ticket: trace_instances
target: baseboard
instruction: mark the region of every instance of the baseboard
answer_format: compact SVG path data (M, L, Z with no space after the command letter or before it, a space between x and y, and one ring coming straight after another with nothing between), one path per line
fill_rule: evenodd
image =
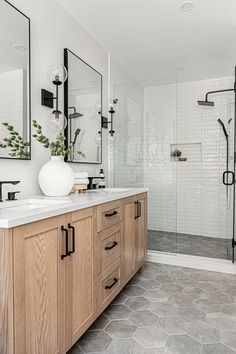
M151 262L158 263L173 265L198 269L218 272L232 274L236 274L236 264L233 264L229 261L215 258L211 258L195 256L182 254L174 254L155 251L150 251L149 249L147 260Z

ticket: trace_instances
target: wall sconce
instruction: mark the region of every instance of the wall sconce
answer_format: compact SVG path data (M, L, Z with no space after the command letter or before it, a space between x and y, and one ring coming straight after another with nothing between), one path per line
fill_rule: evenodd
M107 117L102 116L102 126L103 128L108 129L108 124L112 124L111 125L109 132L110 136L113 137L115 132L113 128L113 116L118 107L117 105L118 103L118 99L113 99L111 106L110 104L109 112L111 116L111 120L109 121Z
M67 80L67 71L65 67L61 64L57 64L49 67L47 73L49 81L53 83L56 87L56 96L51 92L44 89L41 90L41 104L49 108L54 108L54 99L56 103L56 108L52 112L49 117L49 127L52 132L58 134L62 132L66 128L67 122L65 117L59 109L58 104L58 90L60 85Z

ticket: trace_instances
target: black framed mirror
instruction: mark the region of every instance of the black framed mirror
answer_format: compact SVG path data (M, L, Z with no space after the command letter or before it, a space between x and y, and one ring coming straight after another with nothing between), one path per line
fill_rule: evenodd
M67 127L65 132L66 136L66 143L68 148L70 145L71 153L67 158L67 162L78 163L100 164L102 161L102 129L101 125L102 107L102 75L71 51L68 49L64 49L64 64L68 72L68 78L64 85L64 113L67 119Z
M29 160L31 157L31 119L30 74L30 19L6 0L0 0L0 45L1 49L0 62L0 97L1 101L0 108L0 158Z

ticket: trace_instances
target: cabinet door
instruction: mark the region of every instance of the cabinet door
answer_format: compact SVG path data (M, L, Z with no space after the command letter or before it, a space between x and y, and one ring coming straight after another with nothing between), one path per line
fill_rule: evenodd
M66 273L66 285L68 292L68 320L68 348L78 340L78 339L90 325L93 322L95 314L94 295L94 270L93 253L94 237L93 214L93 208L89 208L71 213L68 219L68 228L70 231L70 243L69 248L72 252L68 258L68 261ZM74 246L73 243L73 236L74 238Z
M147 225L146 198L141 198L143 199L138 199L136 203L136 214L137 212L136 221L136 229L134 245L134 266L135 270L137 270L142 266L144 262L146 257L147 243Z
M63 217L56 217L21 226L13 229L14 269L14 314L15 336L15 350L14 354L57 354L64 353L65 335L65 306L64 302L65 298L65 265L66 259L61 259L61 255L65 252L64 248L65 234L60 230L65 220Z
M124 232L122 240L122 254L124 258L124 281L126 282L132 275L134 271L134 243L136 231L135 208L135 201L131 198L127 198L124 202Z

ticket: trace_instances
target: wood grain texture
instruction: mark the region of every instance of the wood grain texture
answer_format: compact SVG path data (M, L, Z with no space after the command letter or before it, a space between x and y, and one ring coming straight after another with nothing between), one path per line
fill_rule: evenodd
M61 227L65 220L62 216L49 219L18 227L13 230L14 260L14 305L15 317L14 321L15 329L15 354L59 354L64 353L65 333L64 322L65 302L64 304L65 265L65 261L61 260L62 248L62 240L64 236L61 231Z
M95 318L94 287L94 258L93 253L95 233L94 235L93 214L93 207L79 212L71 213L69 222L75 227L75 252L69 258L67 267L66 286L69 290L69 295L67 308L68 318L68 325L67 325L69 332L68 341L70 345L74 344L91 324Z
M13 250L12 243L12 230L0 229L0 354L14 354L13 331L13 263L12 254Z
M96 262L97 274L99 274L103 271L115 261L120 257L121 247L121 223L120 223L116 225L99 233L96 238L97 243L95 256L96 258ZM110 250L105 248L114 245L114 241L117 244L112 248Z
M121 204L120 200L112 202L108 203L107 203L97 206L97 231L99 232L108 228L118 223L122 220L121 205ZM116 214L112 216L107 216L105 215L113 212L117 213Z
M136 233L134 245L134 270L137 270L136 271L141 268L144 263L146 259L147 249L147 217L146 204L147 202L145 197L142 199L138 199L138 200L141 204L141 216L137 219L136 220Z

